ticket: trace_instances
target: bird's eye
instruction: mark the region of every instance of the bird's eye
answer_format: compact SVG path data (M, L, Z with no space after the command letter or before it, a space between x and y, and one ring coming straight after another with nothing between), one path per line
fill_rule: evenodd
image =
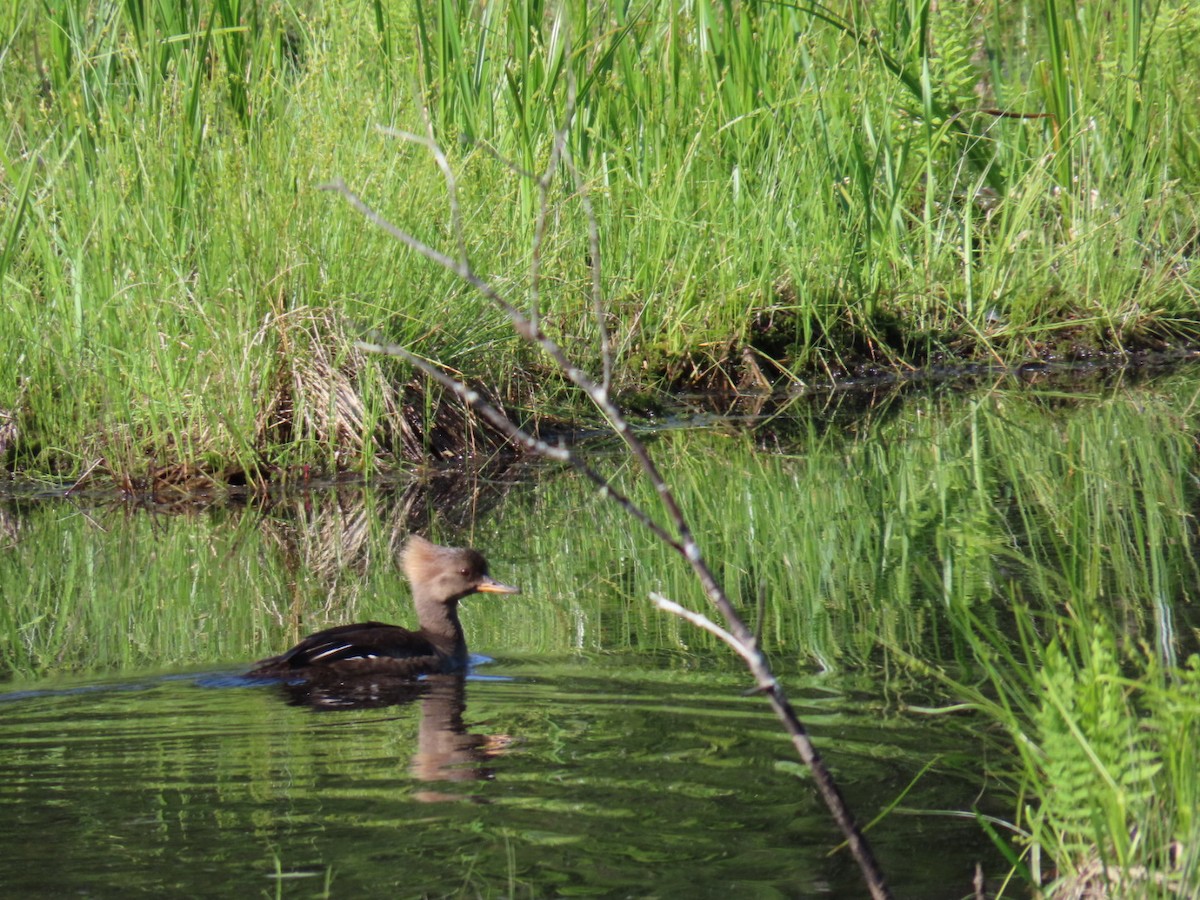
M469 574L469 570L467 568L464 568L460 569L460 575L466 578Z

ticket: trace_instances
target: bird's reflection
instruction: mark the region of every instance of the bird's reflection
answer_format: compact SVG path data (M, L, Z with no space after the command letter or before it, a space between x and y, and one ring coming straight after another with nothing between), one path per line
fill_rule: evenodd
M423 782L465 782L491 779L495 774L485 763L506 751L512 740L510 736L471 733L463 722L466 705L466 680L463 672L449 674L427 676L419 680L382 676L342 679L323 683L319 680L280 684L279 688L289 704L310 707L318 711L353 710L408 705L420 700L420 717L416 749L410 761L409 772ZM433 791L422 791L414 794L414 799L431 802L467 799L460 795Z

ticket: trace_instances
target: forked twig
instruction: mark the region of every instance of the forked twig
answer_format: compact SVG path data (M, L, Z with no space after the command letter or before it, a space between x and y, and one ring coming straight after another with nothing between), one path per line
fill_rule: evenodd
M322 188L341 194L363 216L402 243L471 285L507 315L518 335L546 353L569 380L585 393L620 437L656 493L675 534L564 445L552 445L523 430L471 388L401 346L359 342L359 348L400 357L444 385L494 427L528 451L572 466L595 484L602 495L611 498L662 541L687 560L707 596L726 622L725 628L656 594L651 596L657 606L715 634L741 656L813 776L816 785L860 867L871 895L878 900L891 896L869 846L832 777L759 648L756 637L741 619L705 560L677 500L648 451L611 398L611 352L603 319L598 226L583 182L566 147L574 108L570 103L565 125L556 132L551 164L537 181L541 206L531 267L536 288L550 183L559 159L572 175L589 222L590 260L594 311L600 331L603 376L599 384L569 358L559 345L543 331L536 304L526 315L472 268L462 227L455 179L445 154L435 140L426 114L428 139L391 129L387 133L427 146L445 177L459 256L456 260L424 243L370 207L340 179Z

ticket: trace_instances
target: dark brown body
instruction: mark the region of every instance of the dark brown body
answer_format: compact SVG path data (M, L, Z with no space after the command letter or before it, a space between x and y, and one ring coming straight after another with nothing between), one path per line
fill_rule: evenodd
M420 628L415 631L374 621L334 627L311 635L283 654L260 661L247 675L319 680L373 676L415 677L426 674L452 672L466 667L467 649L457 610L458 601L474 592L517 594L519 590L491 579L485 558L475 550L441 547L415 535L408 540L402 555L402 566L411 583Z

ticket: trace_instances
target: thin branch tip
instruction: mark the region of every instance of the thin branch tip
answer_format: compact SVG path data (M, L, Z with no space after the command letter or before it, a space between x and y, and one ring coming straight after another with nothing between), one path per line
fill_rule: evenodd
M390 126L380 125L375 126L377 131L387 136L428 147L432 146L429 138L424 136L420 135Z

